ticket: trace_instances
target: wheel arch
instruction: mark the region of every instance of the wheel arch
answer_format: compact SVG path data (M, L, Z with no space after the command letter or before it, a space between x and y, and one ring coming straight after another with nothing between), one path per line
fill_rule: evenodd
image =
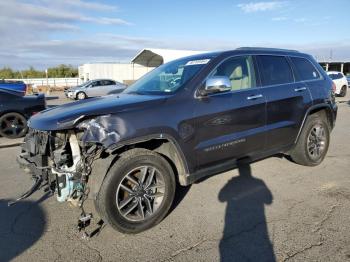
M296 144L300 136L301 132L304 127L307 117L314 114L324 114L324 115L328 122L331 128L332 129L333 129L335 121L335 117L332 109L330 105L325 103L326 104L321 104L315 105L309 108L306 113L304 117L297 136L294 142L294 144Z
M98 159L94 161L93 168L89 178L90 187L91 189L92 196L95 200L106 175L115 162L119 159L119 155L124 152L134 148L144 148L158 153L166 159L173 168L178 183L183 186L188 185L187 178L189 171L185 157L179 145L173 137L169 135L159 134L155 134L123 142L122 144L108 150L109 152L108 156Z

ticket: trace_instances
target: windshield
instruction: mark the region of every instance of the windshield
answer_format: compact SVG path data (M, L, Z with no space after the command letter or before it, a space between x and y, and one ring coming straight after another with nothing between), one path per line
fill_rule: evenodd
M88 81L82 84L77 86L78 87L82 87L87 86L93 81L91 80Z
M165 64L155 69L143 77L125 90L125 93L133 93L140 94L155 95L170 94L175 92L183 86L209 62L212 57L206 56L202 56L200 57L189 57L173 61Z

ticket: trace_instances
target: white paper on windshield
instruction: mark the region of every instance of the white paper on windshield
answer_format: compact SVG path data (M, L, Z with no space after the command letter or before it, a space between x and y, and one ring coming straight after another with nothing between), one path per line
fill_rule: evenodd
M184 65L186 66L193 65L197 65L206 64L211 60L209 59L203 59L199 60L195 60L189 61Z

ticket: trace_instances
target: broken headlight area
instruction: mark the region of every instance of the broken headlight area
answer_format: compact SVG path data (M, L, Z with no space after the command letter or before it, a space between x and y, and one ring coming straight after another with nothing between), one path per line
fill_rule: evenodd
M82 206L83 202L86 198L89 190L87 185L88 177L91 172L91 166L94 159L99 157L103 148L95 144L86 144L80 140L83 134L79 130L57 131L39 131L31 129L25 138L21 153L18 158L18 162L23 169L32 175L36 182L39 181L50 191L55 194L59 202L69 201L76 206ZM35 188L40 188L37 184ZM30 195L24 194L26 197ZM19 200L24 198L20 197Z
M58 202L69 202L80 208L82 212L78 224L78 229L84 229L90 222L92 215L85 213L83 206L84 202L87 198L90 190L88 183L92 168L93 162L101 156L111 145L115 145L120 139L120 135L115 130L121 129L125 131L124 124L121 119L115 116L107 115L85 120L71 129L56 131L42 131L30 129L24 140L21 153L18 157L18 162L23 169L32 175L35 182L29 190L10 204L10 205L29 196L38 189L45 187L45 190L55 194Z
M120 134L116 130L124 131L125 134L126 129L123 120L122 120L116 116L108 115L99 116L94 118L83 121L79 124L77 126L78 129L84 130L83 134L80 140L85 143L96 143L101 145L105 148L109 148L110 146L114 145L120 141Z

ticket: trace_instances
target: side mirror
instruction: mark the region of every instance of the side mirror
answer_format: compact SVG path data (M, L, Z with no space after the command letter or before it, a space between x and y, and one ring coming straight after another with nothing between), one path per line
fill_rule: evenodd
M204 89L203 88L200 92L200 95L205 96L210 94L226 92L231 91L231 84L230 79L226 76L215 76L208 78L206 81Z

